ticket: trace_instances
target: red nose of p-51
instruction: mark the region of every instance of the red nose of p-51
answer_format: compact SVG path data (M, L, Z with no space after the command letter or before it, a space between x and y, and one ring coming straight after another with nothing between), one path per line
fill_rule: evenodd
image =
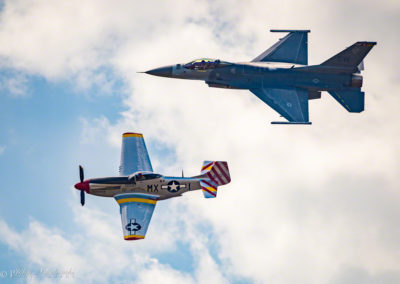
M89 180L87 180L82 182L76 183L74 187L79 190L83 190L87 192L88 194L89 192L90 187L89 184Z

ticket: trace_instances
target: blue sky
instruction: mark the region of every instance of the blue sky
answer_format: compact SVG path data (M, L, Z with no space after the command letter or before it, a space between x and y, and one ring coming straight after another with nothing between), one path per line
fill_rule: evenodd
M77 165L85 161L85 157L79 157L86 148L81 146L80 141L82 126L82 118L89 119L104 115L111 120L115 120L121 107L120 97L96 93L96 90L85 90L86 96L76 92L71 83L67 82L52 83L43 78L36 76L27 76L27 94L22 97L15 97L7 91L3 92L1 98L1 142L5 147L1 161L1 168L7 178L2 179L1 184L3 195L8 197L1 200L0 215L17 230L22 230L27 227L32 218L40 220L50 226L60 227L68 232L74 230L69 204L65 201L71 198L68 188L77 180ZM6 256L2 255L1 267L6 268L20 267L26 265L24 260L17 252L10 251ZM12 73L3 72L5 78L12 78ZM3 246L2 250L8 251L7 247Z
M203 283L376 283L397 283L400 279L399 253L400 249L399 171L400 165L397 134L400 130L398 59L394 56L400 47L400 8L397 1L383 1L378 4L353 1L280 1L186 1L179 6L173 1L58 1L15 1L0 1L0 180L0 274L20 267L35 274L42 268L74 271L74 278L12 278L7 274L0 282L56 282ZM248 92L208 88L203 82L169 80L136 73L156 67L209 56L229 61L250 60L277 41L279 35L267 32L271 28L312 29L309 38L309 62L316 65L358 40L378 41L377 45L366 58L363 89L366 93L366 110L360 114L350 114L325 93L321 100L310 102L311 127L276 127L268 124L278 116ZM183 167L187 175L197 175L203 160L228 160L233 183L221 189L217 200L205 200L200 192L189 193L182 197L158 203L146 239L139 242L123 242L118 207L113 199L87 196L85 208L80 206L78 193L72 186L78 181L78 164L84 165L86 177L116 175L119 166L121 134L127 131L143 132L154 168L164 174L179 175Z
M50 213L59 208L66 208L63 199L67 196L66 192L59 189L59 184L68 185L71 181L71 174L76 171L76 163L79 162L80 145L79 141L82 127L82 118L92 118L104 115L111 119L117 117L121 104L118 96L98 95L93 90L88 90L94 97L87 97L77 94L69 83L62 82L54 84L39 77L28 77L28 84L29 94L21 98L16 98L5 92L1 99L2 135L1 139L6 147L2 156L2 169L10 169L8 177L2 186L10 200L2 200L2 216L7 216L12 219L29 215L47 216L48 221L55 225L58 220ZM42 203L41 199L53 201L48 206L38 207L32 200ZM20 209L12 205L17 202L27 211L22 215L17 214ZM23 199L18 188L26 188ZM19 219L17 223L27 224L28 220ZM71 165L75 163L75 168Z

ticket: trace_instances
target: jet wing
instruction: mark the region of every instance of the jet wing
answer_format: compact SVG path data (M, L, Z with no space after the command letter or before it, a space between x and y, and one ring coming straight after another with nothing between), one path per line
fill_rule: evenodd
M121 158L120 171L120 175L126 176L138 171L153 171L149 156L147 150L144 139L142 134L136 133L124 133L122 141Z
M120 206L120 210L122 226L125 241L126 240L133 240L144 239L156 204L157 200L159 196L155 195L135 193L119 194L114 197L117 202Z
M251 61L254 62L258 62L262 61L267 62L285 62L290 63L308 65L308 34L309 30L271 30L271 32L290 32L287 35L261 54Z
M283 89L261 88L256 89L250 89L250 91L276 111L285 118L291 123L298 123L309 124L308 103L308 91L303 89L297 88Z

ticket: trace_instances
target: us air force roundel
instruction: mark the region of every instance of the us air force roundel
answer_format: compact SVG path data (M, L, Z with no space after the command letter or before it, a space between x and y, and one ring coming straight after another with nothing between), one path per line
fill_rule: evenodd
M141 225L136 222L136 219L131 219L129 223L125 226L126 230L128 230L132 235L132 230L136 235L136 232L140 230L141 229Z
M177 181L173 180L174 181L170 181L167 185L163 185L162 188L162 189L166 189L170 192L173 193L178 192L181 188L185 188L187 186L185 185L179 185L181 184Z

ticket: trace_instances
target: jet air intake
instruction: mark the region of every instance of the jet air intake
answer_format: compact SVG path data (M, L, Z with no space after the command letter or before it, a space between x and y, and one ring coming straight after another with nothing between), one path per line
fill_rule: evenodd
M231 85L224 84L211 82L206 82L206 84L210 87L219 88L234 89L242 89L240 88L231 86Z

